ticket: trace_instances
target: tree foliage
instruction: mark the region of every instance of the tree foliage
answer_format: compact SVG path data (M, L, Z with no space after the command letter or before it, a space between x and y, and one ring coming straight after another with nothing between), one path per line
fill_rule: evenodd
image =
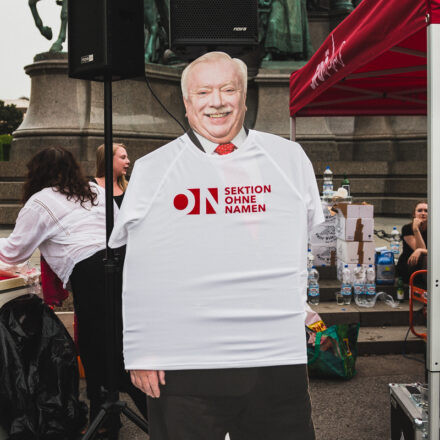
M12 134L12 132L16 130L21 123L23 119L23 115L21 111L17 109L15 105L11 104L12 105L7 105L2 101L0 99L0 134Z

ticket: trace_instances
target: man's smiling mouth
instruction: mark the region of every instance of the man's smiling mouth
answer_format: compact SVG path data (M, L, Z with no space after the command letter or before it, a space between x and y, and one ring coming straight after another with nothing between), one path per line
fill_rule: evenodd
M230 112L224 112L222 113L217 113L209 114L205 115L208 116L210 118L221 118L226 116L232 113Z

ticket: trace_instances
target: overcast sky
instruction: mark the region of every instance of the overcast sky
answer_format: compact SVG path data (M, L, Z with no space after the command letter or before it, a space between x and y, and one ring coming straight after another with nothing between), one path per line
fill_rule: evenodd
M30 77L24 73L23 67L32 63L35 54L48 51L52 43L57 37L59 32L61 7L56 4L55 0L42 0L37 4L39 12L44 24L52 28L53 35L52 42L45 39L39 32L34 23L32 15L28 5L28 0L0 0L0 15L1 19L0 32L0 99L16 99L22 96L30 97ZM67 51L66 43L62 50Z

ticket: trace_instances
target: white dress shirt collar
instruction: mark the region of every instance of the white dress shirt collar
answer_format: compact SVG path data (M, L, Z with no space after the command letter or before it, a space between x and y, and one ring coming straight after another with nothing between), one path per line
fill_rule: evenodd
M193 130L195 134L199 140L204 150L208 154L214 154L214 150L216 149L219 144L211 141L205 138ZM243 127L242 127L238 134L232 139L231 143L233 143L236 147L238 149L243 145L246 140L247 136L246 132Z

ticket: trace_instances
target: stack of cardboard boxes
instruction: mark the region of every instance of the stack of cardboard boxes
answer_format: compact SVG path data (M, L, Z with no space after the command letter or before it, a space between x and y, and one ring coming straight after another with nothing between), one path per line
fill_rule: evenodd
M371 264L375 264L374 221L374 209L373 205L363 204L355 204L339 203L332 208L337 211L335 222L336 243L337 273L338 280L342 280L342 270L346 264L352 274L357 264L362 264L365 270Z

